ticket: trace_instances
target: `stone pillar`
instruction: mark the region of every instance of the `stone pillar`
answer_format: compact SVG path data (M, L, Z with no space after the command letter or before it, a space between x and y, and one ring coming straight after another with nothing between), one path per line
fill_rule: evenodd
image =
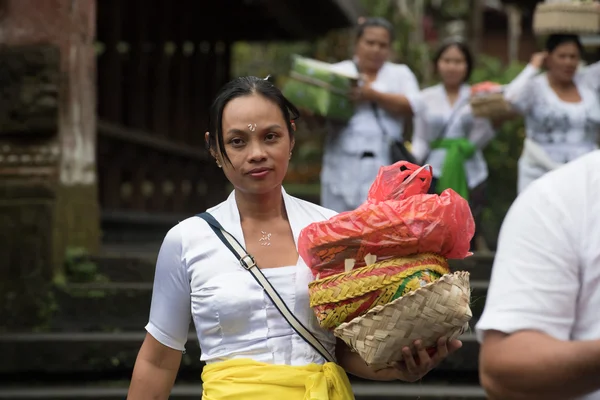
M41 300L20 301L36 295L38 285L48 284L63 266L66 250L70 247L83 247L94 253L99 247L99 208L97 196L95 151L96 129L96 99L95 78L96 68L94 42L96 17L96 0L0 0L0 304L0 318L6 311L15 316L35 311Z

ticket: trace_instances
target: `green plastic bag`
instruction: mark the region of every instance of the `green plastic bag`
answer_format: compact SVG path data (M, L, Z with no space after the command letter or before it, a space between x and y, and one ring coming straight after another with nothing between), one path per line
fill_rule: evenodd
M354 106L348 97L348 92L358 83L358 75L346 75L333 71L331 64L312 59L299 56L294 56L289 78L283 87L282 92L293 104L300 108L306 109L318 115L332 119L346 121L354 115Z

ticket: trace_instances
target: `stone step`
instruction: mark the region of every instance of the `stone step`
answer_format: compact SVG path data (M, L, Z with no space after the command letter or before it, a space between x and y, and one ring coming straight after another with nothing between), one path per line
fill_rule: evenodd
M133 282L110 282L106 283L97 283L69 284L56 289L55 296L56 307L47 326L49 331L97 331L101 332L124 331L138 331L144 327L148 319L151 301L152 289L152 283L148 282L137 283Z
M56 305L53 313L49 314L47 323L41 322L45 330L54 331L98 331L102 332L121 331L136 331L142 329L147 322L150 307L152 292L152 282L109 282L103 283L69 284L57 290L55 296ZM472 291L471 296L473 317L473 321L477 320L481 314L484 305L488 281L471 280Z
M43 375L54 374L78 374L84 376L101 372L108 374L115 373L130 376L133 366L146 332L139 330L135 332L120 332L110 333L106 332L24 333L0 334L0 374L10 375L17 379L23 374L39 374ZM196 371L201 371L202 365L199 360L200 356L200 351L195 333L191 331L181 367Z
M106 251L95 257L92 257L92 262L96 263L97 272L111 282L130 282L134 283L139 282L152 283L154 278L156 259L157 255L150 252L144 252L134 253L125 249L116 249L113 247L111 251Z
M23 374L69 374L85 376L89 374L93 375L101 371L107 374L115 374L129 377L145 335L143 331L136 332L96 333L71 332L67 333L26 333L0 334L0 374L9 375L16 380ZM451 356L437 369L436 373L449 372L477 372L479 345L471 332L462 335L463 348ZM195 333L190 331L188 342L182 363L182 374L197 377L201 372L203 364L199 361L200 351Z
M404 399L434 400L486 400L485 392L477 385L443 385L415 383L413 384L372 382L374 383L353 383L353 390L355 394L356 400L381 400ZM119 382L115 388L114 383L109 382L104 385L97 383L93 386L65 386L0 388L0 399L13 400L32 400L36 399L51 400L89 399L98 400L112 400L125 398L127 394L127 384ZM194 385L176 384L169 398L180 400L199 400L203 387L199 384Z

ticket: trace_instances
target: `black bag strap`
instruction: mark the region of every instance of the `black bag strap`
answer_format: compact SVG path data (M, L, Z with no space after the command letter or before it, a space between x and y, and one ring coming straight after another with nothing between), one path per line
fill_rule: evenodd
M211 228L227 248L236 256L243 268L249 271L257 282L265 291L267 295L284 318L296 332L301 337L310 345L325 359L330 362L335 362L333 357L325 347L321 343L294 315L289 309L286 304L258 267L254 259L235 238L235 237L225 230L217 220L208 211L197 215L197 216L205 220Z

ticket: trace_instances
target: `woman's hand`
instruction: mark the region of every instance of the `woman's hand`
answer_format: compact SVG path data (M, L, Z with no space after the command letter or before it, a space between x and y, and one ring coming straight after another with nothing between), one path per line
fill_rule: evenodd
M432 356L430 356L420 340L414 342L417 352L417 356L413 356L409 348L405 347L402 352L403 354L403 359L393 364L393 366L377 371L376 374L380 380L400 380L408 382L414 382L419 380L431 370L436 367L450 354L451 354L463 346L461 340L453 340L449 341L443 337L438 340L437 348Z
M358 85L353 87L349 94L349 98L355 103L366 101L375 101L375 97L376 91L372 87L373 80L368 78L366 75L361 75L362 85Z
M536 68L539 69L544 65L544 62L548 54L546 51L542 51L544 52L538 52L533 54L530 60L530 64Z

